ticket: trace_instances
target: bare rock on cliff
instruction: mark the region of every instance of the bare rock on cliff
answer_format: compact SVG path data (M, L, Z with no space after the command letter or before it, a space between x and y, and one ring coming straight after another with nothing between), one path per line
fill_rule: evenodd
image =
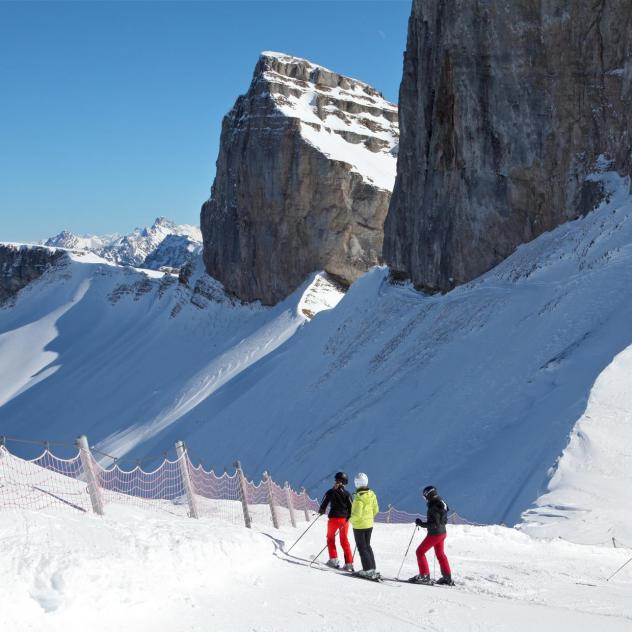
M65 257L66 252L45 247L7 244L0 244L0 305L13 298L19 291L30 283L44 274L49 268L60 263Z
M428 289L444 290L482 274L510 254L519 244L592 210L601 197L601 186L589 176L593 171L606 168L629 174L632 143L632 4L629 0L587 1L559 3L536 0L415 0L410 18L399 104L401 137L396 183L385 227L384 258L393 271Z
M206 271L244 301L259 300L266 304L275 304L297 288L311 272L322 269L348 284L381 260L384 221L394 180L398 135L397 108L372 87L304 60L279 53L263 53L258 61L248 93L239 97L223 122L216 176L210 199L202 206L201 219Z

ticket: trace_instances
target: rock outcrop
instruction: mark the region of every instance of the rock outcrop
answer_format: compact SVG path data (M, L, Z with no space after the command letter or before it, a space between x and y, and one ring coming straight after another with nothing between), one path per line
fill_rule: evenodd
M223 122L216 176L210 198L200 210L206 271L242 300L273 304L286 297L303 282L309 273L323 269L347 285L381 259L383 225L394 180L398 135L397 108L372 87L301 59L277 53L263 53L258 61L248 93L239 97Z
M45 247L31 246L22 246L7 244L0 244L0 305L12 298L23 288L46 272L52 266L60 263L65 256L64 252Z
M385 226L384 258L395 273L410 278L418 287L443 291L482 274L510 254L519 244L593 209L602 196L601 185L589 174L606 168L628 175L632 143L632 4L629 0L581 0L565 3L536 0L414 0L410 19L399 105L401 139L395 188Z

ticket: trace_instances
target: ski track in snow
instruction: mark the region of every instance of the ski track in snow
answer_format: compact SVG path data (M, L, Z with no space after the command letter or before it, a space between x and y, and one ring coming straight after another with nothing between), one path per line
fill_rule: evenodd
M629 550L583 546L561 541L536 540L509 528L498 527L451 527L446 548L459 586L452 588L401 585L399 590L330 573L318 572L288 559L276 549L284 542L287 549L301 531L290 528L258 532L208 519L196 521L113 504L108 506L105 518L51 510L45 512L11 511L0 513L0 536L5 553L0 559L0 589L4 598L0 619L5 630L79 630L88 620L94 632L116 629L263 632L342 630L356 631L427 630L441 631L466 630L628 630L632 620L631 571L623 571L614 582L606 583L603 579L629 555ZM411 525L376 525L373 541L378 567L384 575L395 576L411 533ZM315 526L291 553L308 558L323 547L325 524ZM413 550L405 563L402 578L416 573Z

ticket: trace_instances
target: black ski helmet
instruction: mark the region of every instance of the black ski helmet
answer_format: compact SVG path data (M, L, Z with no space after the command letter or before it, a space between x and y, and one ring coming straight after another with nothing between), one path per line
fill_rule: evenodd
M423 490L422 493L424 497L424 498L428 499L428 497L437 493L436 487L431 485L427 485Z
M347 474L343 472L337 472L335 475L335 480L336 482L340 482L344 485L347 485L349 480Z

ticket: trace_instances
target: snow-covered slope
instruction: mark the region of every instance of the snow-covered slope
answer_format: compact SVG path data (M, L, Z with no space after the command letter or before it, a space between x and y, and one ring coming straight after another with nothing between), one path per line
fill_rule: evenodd
M287 340L311 316L334 305L342 294L324 277L316 275L284 303L270 310L257 304L243 305L225 295L221 285L201 272L200 261L184 286L173 276L115 266L90 253L70 253L66 262L22 290L14 306L0 309L0 373L11 378L0 381L0 425L3 433L24 436L53 436L70 440L81 430L102 446L121 455L170 425L239 373Z
M632 547L632 501L630 497L630 487L632 475L632 346L628 346L601 374L591 392L586 411L574 428L569 442L558 463L546 493L537 500L536 507L525 513L523 529L532 534L544 537L562 537L581 542Z
M87 250L109 261L122 265L158 269L162 267L179 268L201 251L202 239L200 229L191 225L177 225L167 218L159 217L149 228L137 228L130 234L121 236L117 234L100 236L84 235L76 235L66 230L43 242L46 246L66 248L72 250Z
M560 540L540 541L503 527L451 527L447 548L459 587L433 588L408 585L378 585L331 572L309 569L307 560L323 547L325 525L316 525L287 557L277 550L294 542L299 531L289 528L259 532L208 519L194 520L122 506L109 505L105 518L98 518L70 510L33 513L26 511L0 512L0 536L4 550L0 560L1 622L4 630L65 632L83 629L87 620L91 632L115 630L217 632L280 632L338 630L353 632L489 630L534 631L572 630L576 632L623 631L630 629L632 574L627 568L608 584L603 579L624 562L630 551L574 545ZM378 567L384 575L396 575L411 534L410 525L377 525L372 539ZM416 572L412 550L401 573L404 578Z
M611 200L584 219L572 222L520 248L512 257L480 279L443 296L424 296L407 287L388 284L385 271L375 270L356 283L337 308L321 317L283 348L240 376L239 384L230 384L182 420L189 424L194 417L209 420L193 428L190 440L207 448L211 460L220 459L222 452L240 453L245 463L256 470L271 466L278 476L301 480L313 491L324 486L336 468L370 470L377 487L393 504L410 509L418 508L418 488L429 482L439 485L459 513L476 520L513 522L545 491L550 469L566 445L575 423L582 415L594 381L615 356L632 343L632 296L629 291L632 274L632 210L627 181L603 176L612 191ZM595 482L613 505L619 503L618 488L599 478Z
M10 374L24 374L18 385L4 385L6 403L0 413L6 431L22 435L72 438L81 429L103 447L139 457L164 450L177 438L185 438L207 462L222 466L239 455L248 473L269 468L278 479L290 479L318 493L337 469L368 471L383 500L412 511L419 509L419 488L428 482L438 485L454 509L473 520L514 522L546 491L552 468L585 410L591 389L606 367L632 344L632 206L628 181L606 174L599 176L611 190L610 200L585 218L563 226L518 249L514 255L485 276L446 295L427 296L388 282L386 269L375 269L357 282L335 309L322 313L295 334L298 294L273 309L212 302L220 289L206 285L184 301L177 299L181 290L159 281L141 280L133 270L122 290L107 267L95 265L94 272L75 272L64 282L42 279L22 292L14 309L0 311L0 343L17 350L9 363ZM590 492L539 501L567 507L560 518L566 525L586 515L577 510L598 500L615 508L632 480L620 411L602 406L609 439L596 415L589 434L586 420L577 428L592 441L591 456L601 464L585 475L579 469L574 438L550 490L570 488L569 471ZM624 542L632 541L630 522L614 522L612 535ZM595 388L594 395L618 388L609 378L618 371L608 369ZM41 325L37 346L22 343ZM207 306L203 311L194 307L197 299ZM607 473L608 459L617 461Z

